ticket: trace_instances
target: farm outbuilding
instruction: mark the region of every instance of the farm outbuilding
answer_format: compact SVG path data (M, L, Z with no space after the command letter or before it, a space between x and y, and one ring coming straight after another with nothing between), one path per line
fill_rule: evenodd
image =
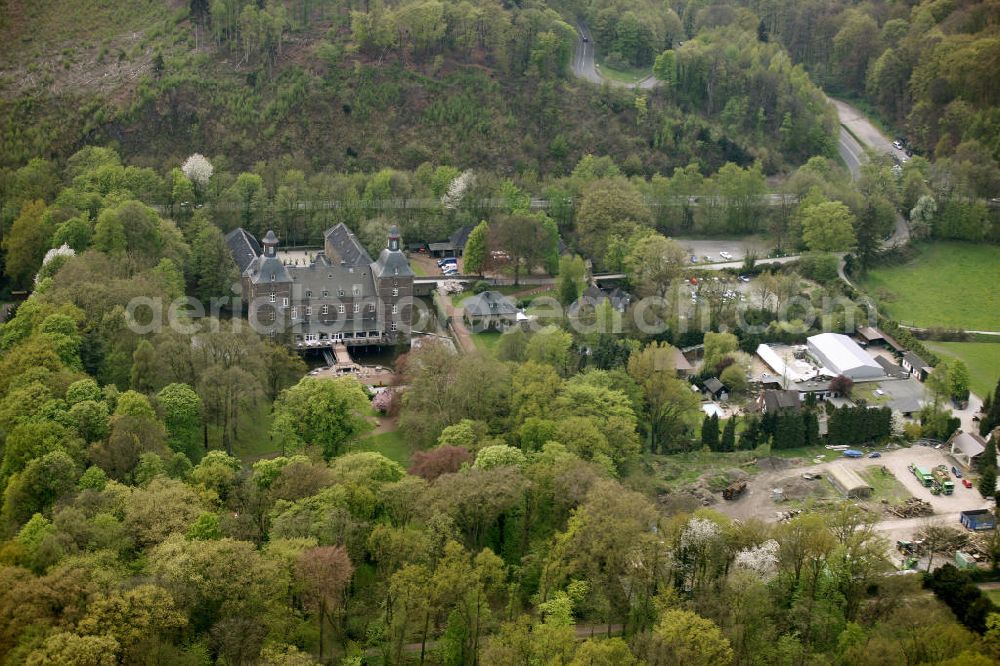
M842 465L834 464L829 467L828 476L835 488L849 498L866 498L870 496L874 489L866 482L854 471Z
M875 379L884 377L885 373L880 365L852 339L845 335L832 333L823 333L807 338L807 346L810 354L833 376L842 375L854 380Z

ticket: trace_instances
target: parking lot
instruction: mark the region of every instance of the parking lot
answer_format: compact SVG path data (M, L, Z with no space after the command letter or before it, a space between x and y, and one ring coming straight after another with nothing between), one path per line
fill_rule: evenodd
M704 258L707 254L713 262L736 261L742 261L745 257L748 250L756 253L759 260L766 257L771 249L772 244L765 240L753 238L734 240L699 240L676 238L677 242L686 250L689 256L696 256L699 263L706 263ZM721 256L719 252L728 252L732 257L728 259Z

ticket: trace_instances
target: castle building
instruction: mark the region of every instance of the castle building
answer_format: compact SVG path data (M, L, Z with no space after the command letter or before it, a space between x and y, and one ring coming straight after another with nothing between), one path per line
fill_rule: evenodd
M242 297L251 325L260 331L286 340L297 349L329 347L336 345L386 345L409 344L413 314L413 272L402 250L399 229L394 225L390 228L386 247L374 261L352 232L342 223L324 232L324 248L306 265L298 265L283 261L278 252L279 240L272 230L259 242L246 230L239 228L226 235L226 241L241 276Z

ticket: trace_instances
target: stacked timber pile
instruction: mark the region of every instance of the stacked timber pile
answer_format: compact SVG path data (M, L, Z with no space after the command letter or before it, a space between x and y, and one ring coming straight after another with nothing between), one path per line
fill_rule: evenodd
M902 503L886 507L886 511L891 514L900 518L913 518L933 515L934 511L932 505L928 502L919 498L911 497Z

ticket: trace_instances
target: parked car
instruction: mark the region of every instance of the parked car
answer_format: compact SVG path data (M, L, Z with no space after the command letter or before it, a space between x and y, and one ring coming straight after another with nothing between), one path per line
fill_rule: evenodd
M901 141L897 139L897 140L893 141L893 146L898 150L902 150L903 146Z
M695 255L691 255L690 259L691 263L698 263L698 257Z
M451 276L459 274L457 267L452 267L450 268L446 268L442 270L442 274L446 276Z
M739 281L745 283L749 283L750 281L750 277L746 275L740 275L738 278Z
M957 478L959 479L963 478L963 474L961 472L956 466L952 466L951 470L953 475Z
M963 477L962 482L962 483L967 489L971 489L973 486L972 482L968 479Z
M445 257L437 261L437 265L442 268L446 264L457 264L457 257Z
M877 451L875 451L870 453L868 457L871 458L879 458L881 457L881 453Z
M722 251L719 253L721 258L728 260L732 259L732 254L726 251Z
M703 257L704 261L708 262L712 262L713 260L711 256L709 255L704 255Z

